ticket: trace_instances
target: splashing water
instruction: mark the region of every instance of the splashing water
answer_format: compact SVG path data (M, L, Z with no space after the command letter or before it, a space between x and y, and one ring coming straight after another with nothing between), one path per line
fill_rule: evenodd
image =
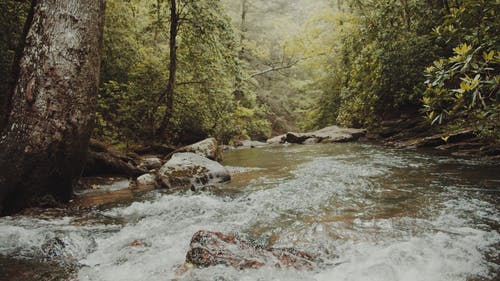
M19 216L0 219L0 252L2 256L53 261L74 269L73 280L121 280L303 280L396 281L497 280L499 271L500 217L498 198L500 178L497 167L493 164L387 149L363 144L333 144L306 146L272 147L227 152L225 164L237 171L231 184L222 188L228 192L167 194L155 190L135 203L89 212L84 218L73 216L47 219ZM183 276L176 275L176 268L184 263L191 236L200 229L239 234L264 246L291 247L318 255L323 262L312 272L269 268L242 271L222 266L194 270Z

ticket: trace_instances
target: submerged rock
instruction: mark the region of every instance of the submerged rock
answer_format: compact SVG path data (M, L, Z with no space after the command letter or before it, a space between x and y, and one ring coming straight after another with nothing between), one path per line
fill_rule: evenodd
M169 189L196 189L222 183L229 181L231 177L229 171L219 163L194 153L187 152L185 153L176 153L171 158L158 172L158 179L161 185Z
M219 265L224 265L234 267L238 269L254 269L266 266L272 266L276 268L294 268L298 270L312 270L315 265L315 257L308 253L292 249L262 248L243 240L236 235L224 234L219 232L199 231L192 237L189 250L186 257L186 262L199 267L207 267Z

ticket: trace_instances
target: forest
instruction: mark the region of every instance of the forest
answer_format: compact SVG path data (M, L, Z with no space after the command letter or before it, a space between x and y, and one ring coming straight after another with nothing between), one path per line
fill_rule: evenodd
M473 127L484 138L498 140L499 26L497 1L265 1L179 1L172 11L172 1L129 1L109 0L106 7L104 41L94 137L115 144L133 144L154 143L185 144L211 135L226 144L239 138L265 140L271 136L293 130L315 129L334 124L361 128L377 127L382 121L406 114L414 118L426 117L429 122L443 130L456 127ZM7 89L14 83L11 73L16 51L23 39L23 28L31 1L2 1L1 75L2 79L2 116L7 119L9 97Z
M469 260L478 264L477 272L453 260L446 278L427 267L435 261L424 254L427 280L495 280L498 277L498 257L494 260L488 247L498 250L498 161L500 160L500 0L0 0L0 236L10 233L13 221L3 221L2 216L63 209L63 214L88 220L74 245L57 233L46 234L49 252L29 254L27 268L45 269L58 276L47 280L164 280L131 274L119 278L120 267L105 267L105 264L131 265L129 259L103 260L106 250L115 253L122 250L102 247L108 236L87 237L87 224L116 217L138 228L140 224L130 213L143 212L143 221L154 220L150 213L170 212L190 218L173 234L185 238L199 226L192 239L186 262L169 277L190 273L186 280L243 280L231 270L221 274L229 279L217 279L217 271L191 271L195 268L225 265L239 270L257 269L272 264L274 267L312 270L317 273L311 280L329 280L332 259L336 267L345 262L319 250L332 245L312 246L312 255L306 246L320 238L307 236L328 223L338 222L333 209L338 207L344 222L351 221L344 233L329 233L331 239L354 239L357 221L407 217L438 225L443 216L434 217L436 209L421 211L424 201L444 209L454 206L442 192L462 186L479 197L450 192L462 203L444 236L457 230L463 239L473 239L455 228L462 223L462 205L488 202L471 207L492 215L469 220L486 226L466 225L473 230L488 232L476 240L487 244L472 244L481 260ZM25 251L0 243L0 279L19 280ZM330 193L328 186L358 185L362 189L357 195ZM399 263L393 279L382 268L383 280L419 280L414 274L409 279L403 277L408 270ZM430 230L415 222L415 226L392 226L412 237ZM127 242L130 247L162 251L145 238ZM241 196L261 209L230 208ZM69 246L84 247L89 255L72 257L68 264ZM289 275L268 275L262 272L247 280L275 280ZM210 259L195 248L200 242L208 251L224 253ZM124 184L128 200L107 194ZM258 255L241 257L229 250L233 245ZM201 217L189 217L191 211L176 212L184 207L204 210ZM340 271L341 280L369 280ZM184 198L191 196L207 203L201 207ZM309 186L315 192L312 196L296 185ZM165 242L163 245L174 252L185 251ZM225 214L232 222L222 220L210 212ZM345 201L320 201L349 195ZM167 208L158 202L168 201L177 210ZM382 175L388 173L398 179L390 182ZM276 191L294 185L295 191ZM321 211L301 204L317 204ZM302 177L308 181L297 183L293 179ZM148 204L160 204L154 212ZM153 261L150 272L158 272ZM300 274L297 280L310 280ZM385 188L378 193L372 187Z

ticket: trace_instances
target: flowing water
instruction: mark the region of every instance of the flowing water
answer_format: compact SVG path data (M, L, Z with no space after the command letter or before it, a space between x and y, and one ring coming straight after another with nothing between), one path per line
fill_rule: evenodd
M21 216L0 219L0 254L6 259L18 258L55 263L69 270L73 280L118 280L122 281L187 280L261 280L430 281L470 281L499 280L500 262L500 168L491 163L407 151L395 150L364 144L332 144L328 145L266 147L226 152L225 162L235 174L231 183L216 191L196 193L170 194L159 191L150 192L133 202L80 214L53 217ZM291 247L318 255L322 261L313 271L300 271L268 267L242 271L222 266L194 270L182 276L175 275L176 268L183 263L192 235L200 229L240 234L247 239L266 246Z

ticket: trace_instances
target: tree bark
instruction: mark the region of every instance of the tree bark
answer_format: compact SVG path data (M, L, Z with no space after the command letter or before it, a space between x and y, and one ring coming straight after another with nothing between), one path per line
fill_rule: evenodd
M12 100L12 110L7 125L0 137L0 214L10 214L26 207L36 205L42 200L54 202L70 200L72 193L72 188L77 182L84 167L89 140L92 131L98 86L104 17L105 0L38 0L34 9L34 16L27 35L23 55L20 61L19 73Z
M170 11L171 15L170 24L170 32L169 47L170 51L169 58L169 77L167 87L164 94L166 106L166 111L164 115L157 133L159 137L169 140L173 137L169 135L171 130L173 113L176 77L177 65L177 37L179 25L179 14L177 8L176 0L170 0Z

